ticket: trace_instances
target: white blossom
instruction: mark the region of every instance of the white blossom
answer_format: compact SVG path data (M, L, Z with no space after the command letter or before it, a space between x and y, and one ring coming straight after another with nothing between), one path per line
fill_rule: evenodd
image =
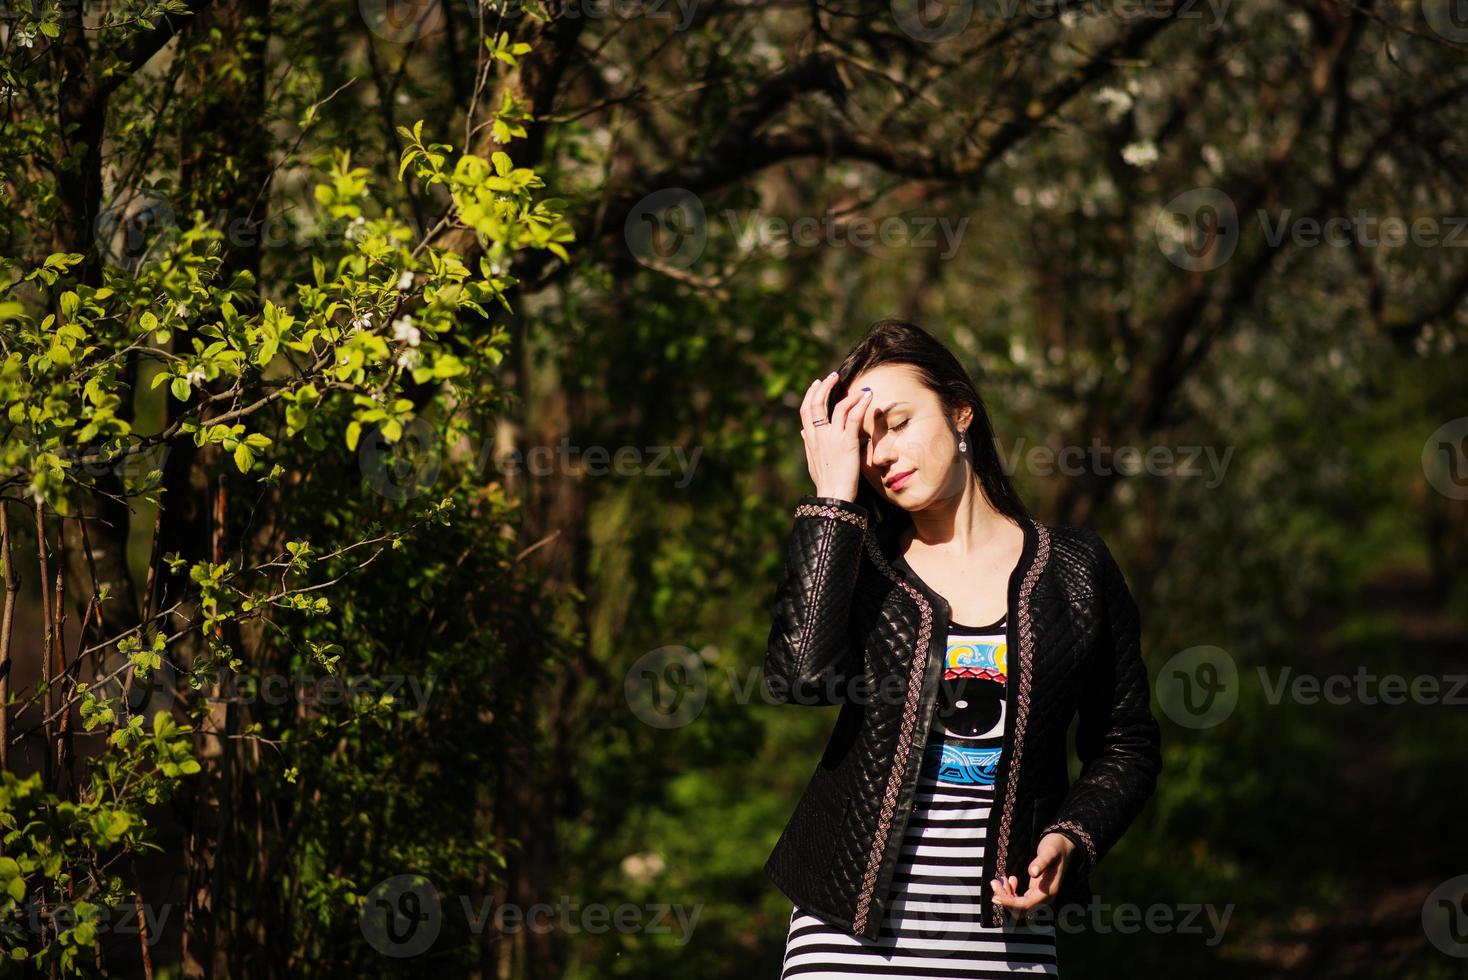
M395 319L392 323L393 335L395 340L401 342L406 341L409 347L418 347L421 337L421 332L413 325L411 316L407 315Z
M1156 145L1149 140L1144 140L1127 144L1122 150L1122 157L1129 164L1144 169L1160 159Z
M397 283L397 289L400 291L407 291L411 288L413 281L413 273L405 269L400 276Z
M1095 94L1094 99L1106 107L1106 114L1109 121L1116 122L1133 104L1133 100L1130 94L1119 88L1109 86L1101 89Z

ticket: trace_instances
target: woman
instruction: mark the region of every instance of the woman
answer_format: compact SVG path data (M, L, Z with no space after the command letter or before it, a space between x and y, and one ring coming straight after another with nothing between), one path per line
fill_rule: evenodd
M953 354L923 330L901 320L879 320L834 373L811 383L801 408L802 434L816 494L799 501L775 600L764 670L766 690L785 703L841 706L828 745L764 869L792 902L783 977L980 977L1056 973L1054 906L1090 900L1089 874L1152 795L1161 766L1159 729L1150 709L1137 610L1120 569L1099 535L1081 527L1044 525L1030 517L1001 467L986 410L970 379ZM1066 735L1076 716L1080 777L1068 779Z

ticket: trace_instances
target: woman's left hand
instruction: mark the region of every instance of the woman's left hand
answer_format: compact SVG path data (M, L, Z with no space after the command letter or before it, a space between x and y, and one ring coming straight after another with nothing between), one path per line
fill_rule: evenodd
M1062 833L1045 834L1038 844L1036 856L1028 866L1029 886L1024 896L1017 894L1018 878L1011 875L1007 881L995 878L992 883L995 903L1012 910L1021 918L1031 909L1050 902L1058 891L1070 858L1076 848L1075 843Z

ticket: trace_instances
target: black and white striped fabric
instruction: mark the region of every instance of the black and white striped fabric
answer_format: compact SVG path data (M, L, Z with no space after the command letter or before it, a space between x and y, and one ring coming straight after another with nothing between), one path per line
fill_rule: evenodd
M945 671L938 707L894 879L890 908L876 940L851 935L794 906L792 910L781 977L805 980L879 977L930 980L978 980L1019 975L1058 976L1054 926L1009 922L998 928L980 925L980 876L985 847L984 830L994 798L994 781L1006 726L1007 659L1005 617L985 628L950 624Z

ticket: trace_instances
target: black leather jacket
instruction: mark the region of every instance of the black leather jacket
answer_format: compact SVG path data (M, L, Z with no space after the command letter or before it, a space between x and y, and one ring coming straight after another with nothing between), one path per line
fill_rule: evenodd
M763 681L770 695L787 703L841 705L829 742L764 870L795 905L852 934L875 939L885 914L943 672L949 604L897 564L902 518L870 527L866 507L837 498L806 496L798 504L775 597ZM1016 875L1023 895L1037 843L1048 832L1062 833L1078 845L1053 906L1090 900L1089 874L1152 796L1161 767L1160 731L1150 708L1150 687L1140 651L1140 617L1121 571L1100 536L1084 528L1022 520L1025 547L1008 584L1008 719L985 838L983 865L973 883L985 926L1002 926L1005 909L992 901L991 879ZM1076 748L1083 770L1072 784L1067 773L1067 735L1070 722L1078 714Z

